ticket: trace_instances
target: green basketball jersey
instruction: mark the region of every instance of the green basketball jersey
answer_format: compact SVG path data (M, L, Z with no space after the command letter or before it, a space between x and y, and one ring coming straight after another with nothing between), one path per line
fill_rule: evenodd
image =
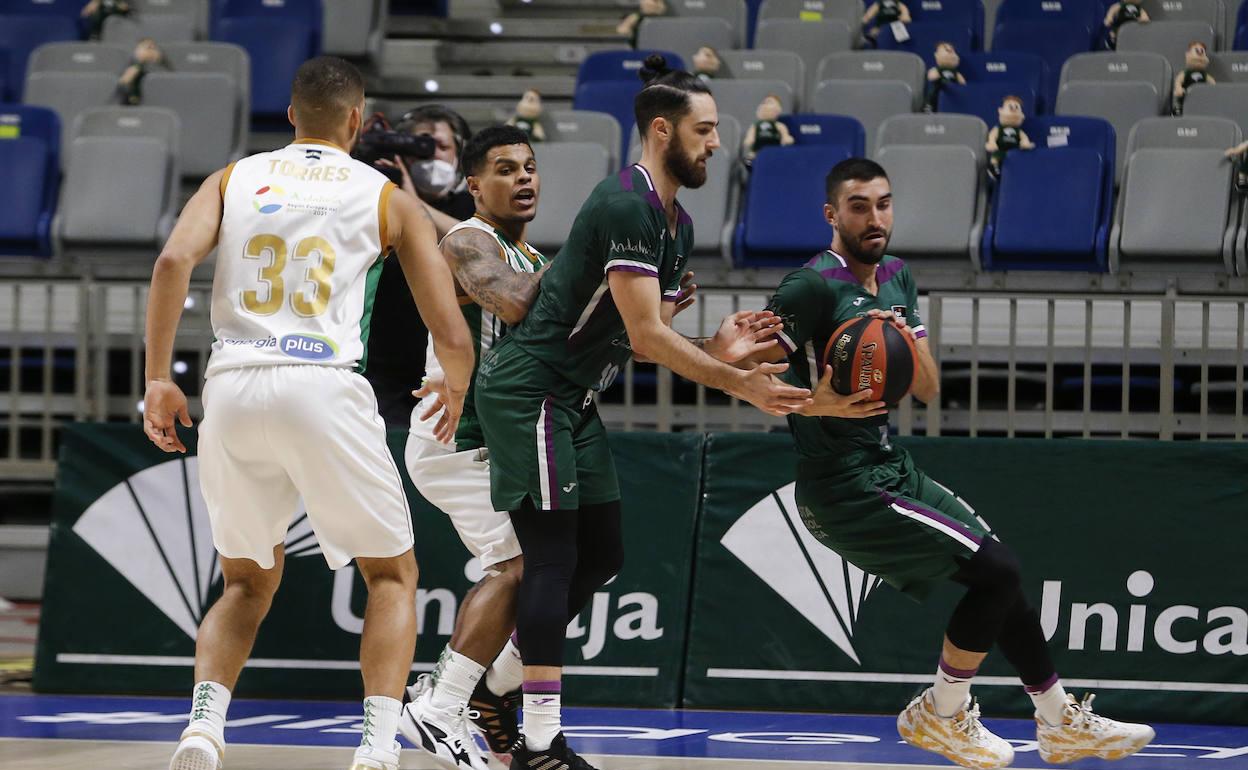
M878 294L873 296L859 283L841 256L829 250L811 260L802 268L789 274L779 286L767 308L783 319L784 329L777 337L787 354L790 367L783 377L794 386L815 388L825 363L823 357L829 340L840 325L873 309L890 310L911 327L919 339L927 335L918 313L917 290L909 269L901 259L886 255L877 267ZM800 455L805 458L839 457L848 452L887 444L887 416L863 419L851 419L790 415L788 419Z
M528 315L512 332L513 342L526 352L550 365L568 380L584 388L598 390L608 387L632 353L624 323L610 295L607 276L611 271L626 271L657 277L665 301L675 301L680 294L679 283L693 246L692 219L677 202L678 222L674 237L669 231L662 204L647 171L637 163L598 184L582 206L556 259L539 284L539 293Z
M540 269L549 260L536 249L525 243L514 242L487 220L477 215L448 230L447 237L463 229L477 229L490 235L498 242L499 258L515 271L533 273ZM507 325L487 309L465 296L458 299L473 341L476 362L509 333ZM474 395L475 375L470 381L455 439L457 451L479 448L484 445L482 430L476 412ZM426 356L426 372L431 375L442 371L430 336ZM419 426L418 416L413 415L412 426ZM433 421L426 423L431 431ZM421 411L419 405L415 411Z

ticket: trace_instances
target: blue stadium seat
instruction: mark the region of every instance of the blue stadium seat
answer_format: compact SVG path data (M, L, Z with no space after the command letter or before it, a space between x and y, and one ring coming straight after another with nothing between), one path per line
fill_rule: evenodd
M0 15L24 15L57 16L69 19L77 23L82 9L85 4L85 0L0 0Z
M970 26L972 33L972 50L982 50L985 12L982 0L915 0L907 4L911 11L915 22L952 22Z
M634 98L642 85L640 79L633 80L595 81L578 85L574 93L573 109L607 113L615 117L621 128L621 144L619 158L628 158L628 143L635 123L634 110Z
M282 20L291 23L301 23L310 25L316 40L316 48L319 53L323 16L321 0L213 0L214 21L241 17Z
M738 263L745 265L783 264L796 265L827 246L832 237L831 229L822 215L822 205L825 198L824 180L827 172L837 163L851 156L851 148L843 145L798 145L787 147L768 147L760 151L754 162L745 194L744 211L737 230L735 252Z
M251 111L253 118L284 120L290 96L290 84L298 67L306 60L316 54L310 27L304 24L273 19L234 17L218 21L215 40L238 45L248 52L251 66Z
M789 129L795 140L795 145L839 145L849 147L854 156L865 156L865 130L860 121L850 116L804 113L781 116L781 120Z
M52 250L50 228L59 190L59 170L60 122L55 113L45 108L13 105L0 106L0 167L6 168L6 185L22 191L21 195L7 196L5 205L0 208L0 254L49 256Z
M1077 24L1087 29L1090 44L1095 36L1099 38L1103 30L1103 19L1108 6L1098 0L1003 0L996 13L995 22L998 26L1003 22L1026 21L1054 21Z
M0 48L8 51L6 76L2 79L8 83L8 95L14 101L20 101L26 76L27 61L32 51L44 43L79 40L78 29L75 20L57 16L14 15L0 17Z
M982 259L984 268L1105 271L1110 221L1106 219L1106 190L1103 184L1107 165L1106 157L1096 150L1081 147L1049 149L1040 144L1036 150L1011 152L1005 159L982 244Z
M617 50L596 52L587 56L582 62L578 70L576 82L578 86L585 83L595 81L639 81L639 73L642 63L649 55L660 53L665 56L669 67L676 69L684 69L684 63L680 56L670 52L647 50Z
M1077 22L1063 21L1040 21L1023 20L999 22L994 32L993 52L1004 52L1008 51L1034 54L1043 59L1048 67L1047 78L1040 100L1051 108L1056 102L1062 66L1067 58L1075 54L1091 50L1092 42L1086 28ZM1074 0L1062 0L1070 3Z
M1036 92L1027 83L1003 81L983 82L976 83L968 81L967 85L950 84L941 89L938 104L938 111L944 113L956 113L974 115L983 120L990 128L998 123L998 109L1006 96L1018 96L1023 102L1024 115L1038 115L1038 109Z
M1033 54L1014 52L997 51L993 52L973 52L962 55L960 69L969 84L1005 81L1024 83L1037 93L1038 103L1037 107L1039 111L1048 111L1051 107L1044 103L1042 97L1047 78L1047 66L1042 58Z
M10 94L8 81L10 76L9 72L8 63L9 54L7 50L0 48L0 103L15 101L17 96Z
M1238 8L1235 24L1234 45L1234 50L1248 50L1248 3L1241 3Z
M920 55L928 67L934 66L934 51L937 44L943 41L951 42L958 51L972 51L974 38L970 25L964 22L929 22L915 21L905 26L910 36L905 42L900 42L895 39L891 27L885 27L880 30L877 41L878 48L884 50L895 50L911 52Z

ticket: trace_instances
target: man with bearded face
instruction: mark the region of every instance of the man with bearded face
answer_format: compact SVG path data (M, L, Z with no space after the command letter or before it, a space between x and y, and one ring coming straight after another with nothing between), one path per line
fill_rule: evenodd
M728 392L773 414L784 414L809 403L809 390L785 385L775 377L788 366L764 363L747 372L728 364L777 344L771 337L776 323L770 313L746 311L728 316L713 339L687 340L669 327L681 293L680 281L693 246L692 220L676 200L678 188L704 184L707 158L719 147L717 108L705 82L686 72L668 70L663 56L648 57L641 73L647 84L634 100L643 146L641 161L599 183L583 205L562 248L538 286L538 294L524 320L480 359L475 404L489 454L493 508L508 512L526 561L517 599L517 640L523 664L523 743L514 750L512 767L589 768L567 745L561 731L560 689L566 625L598 588L619 571L623 559L619 489L605 430L593 401L593 393L608 387L634 352L688 378Z
M939 395L938 375L919 314L915 282L903 260L885 254L893 226L893 194L884 168L864 158L839 162L827 176L824 216L835 232L830 248L784 279L768 307L785 325L777 336L783 351L763 351L755 360L774 361L788 355L791 367L786 377L793 384L814 389L813 404L788 417L798 450L795 496L802 518L812 535L849 562L919 601L948 579L968 588L949 621L934 684L914 699L898 718L898 732L910 744L939 753L961 766L988 769L1008 766L1014 749L980 724L978 705L970 695L970 681L994 643L1016 669L1036 708L1037 740L1041 759L1061 764L1085 757L1119 759L1142 749L1155 735L1149 726L1115 722L1091 712L1091 695L1079 703L1066 694L1058 680L1037 614L1023 594L1018 560L964 500L916 468L905 449L890 444L885 403L865 401L869 390L845 397L831 388L832 367L819 358L840 325L859 316L883 318L914 338L917 356L913 394L926 403Z

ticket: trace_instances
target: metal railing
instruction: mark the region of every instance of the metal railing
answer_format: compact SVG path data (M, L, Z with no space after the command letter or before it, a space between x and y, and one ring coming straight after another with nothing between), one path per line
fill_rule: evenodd
M1226 439L1242 440L1248 427L1244 414L1247 297L1162 294L1069 294L936 292L921 299L920 308L941 373L942 398L927 406L905 399L895 412L894 429L900 434ZM68 422L83 420L139 423L143 385L142 339L147 284L134 281L102 281L86 278L0 281L0 481L48 481L54 476L58 430ZM609 426L626 430L768 430L783 427L783 421L654 366L628 363L617 385L602 395L599 405ZM199 391L213 336L208 318L210 286L196 281L192 287L175 350L175 375L190 399L192 415L199 417ZM692 336L710 336L726 313L766 305L767 290L719 290L703 288L694 307L677 318L675 327Z

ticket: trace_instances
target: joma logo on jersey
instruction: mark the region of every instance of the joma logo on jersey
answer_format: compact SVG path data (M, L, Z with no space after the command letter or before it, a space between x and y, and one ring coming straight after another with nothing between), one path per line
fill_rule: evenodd
M639 241L635 242L627 239L622 243L612 240L610 242L609 253L631 253L640 254L645 256L652 257L654 253L652 248Z
M283 337L280 341L280 348L283 353L296 358L318 361L327 360L334 357L337 353L337 347L332 341L326 338L312 335L295 334Z

